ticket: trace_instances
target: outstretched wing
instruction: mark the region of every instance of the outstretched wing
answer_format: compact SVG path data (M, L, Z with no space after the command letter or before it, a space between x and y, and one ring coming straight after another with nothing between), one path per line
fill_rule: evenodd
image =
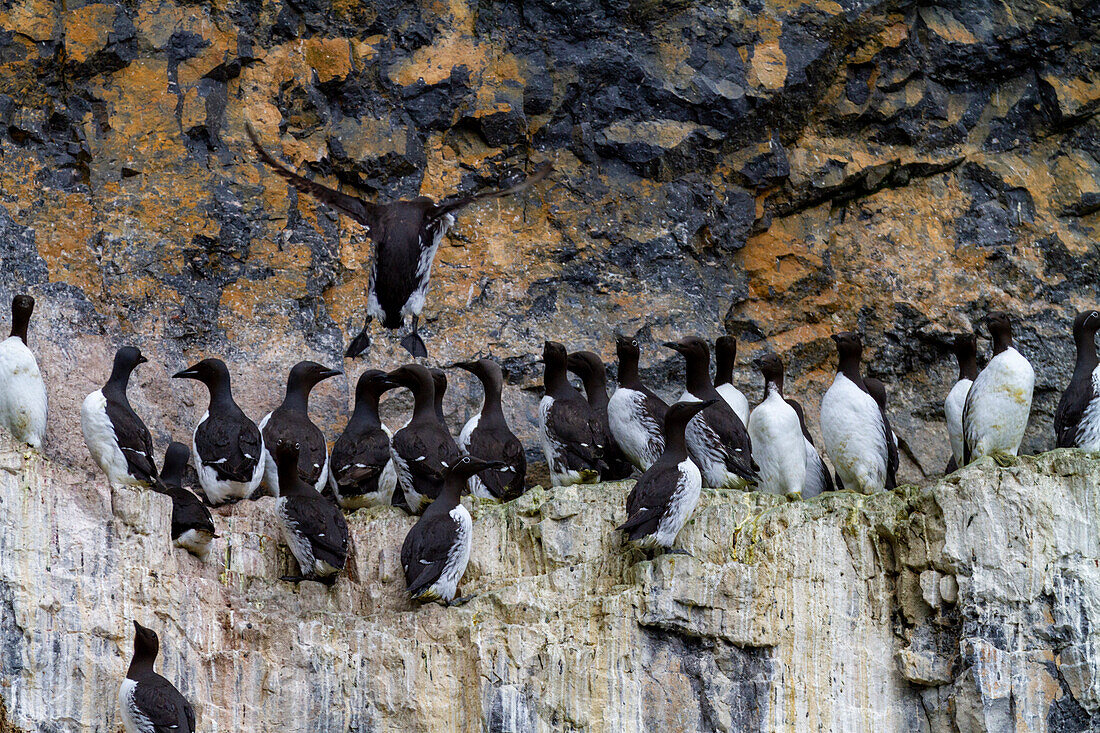
M377 207L373 204L322 185L300 175L275 159L262 146L255 130L249 122L245 128L261 160L297 189L312 196L326 204L351 217L371 230L375 224Z
M429 213L428 219L439 219L449 213L453 212L481 199L500 197L517 194L532 186L543 179L554 169L550 162L545 162L530 176L520 183L509 188L486 191L475 194L450 197L435 205Z

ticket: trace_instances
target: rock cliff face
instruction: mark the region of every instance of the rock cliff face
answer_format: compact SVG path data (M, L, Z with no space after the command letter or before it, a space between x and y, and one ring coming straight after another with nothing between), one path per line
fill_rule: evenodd
M688 332L737 334L744 342L738 380L758 387L750 356L769 348L783 354L811 415L832 371L831 332L859 327L867 336L870 371L891 386L895 428L903 440L903 477L913 481L941 470L947 458L940 406L953 372L948 335L973 326L990 305L1018 315L1020 348L1037 366L1036 410L1025 450L1051 446L1050 415L1069 373L1071 313L1095 305L1100 178L1100 5L1089 0L936 2L884 0L714 2L630 0L354 3L337 0L68 2L4 0L0 19L0 296L28 289L41 299L35 337L51 382L53 455L84 456L74 436L75 404L103 377L113 347L137 341L163 370L148 366L138 393L160 444L187 435L197 410L189 386L166 387L164 375L206 355L224 355L233 367L243 406L257 417L278 403L284 372L302 356L333 364L361 322L370 246L363 228L298 195L258 163L243 132L251 118L273 150L322 180L384 198L471 190L548 159L558 167L552 181L524 199L486 202L464 213L439 253L424 333L438 364L490 352L507 366L511 419L532 440L539 345L548 336L612 357L613 330L642 334L648 379L671 394L682 366L656 343ZM321 390L318 412L330 430L341 424L351 380ZM446 403L455 424L473 410L477 389L463 377ZM384 335L368 357L373 365L390 366L406 359Z
M273 531L273 499L218 510L217 558L205 566L168 543L169 502L150 491L121 490L5 446L0 449L0 731L120 731L114 700L130 654L129 618L137 618L162 634L161 670L196 704L201 731L603 731L1091 731L1100 728L1100 517L1100 459L1059 450L1001 470L987 460L935 485L869 496L841 493L794 504L761 494L708 492L680 540L693 555L649 559L623 548L615 532L629 483L533 491L507 506L474 502L475 546L462 591L477 596L461 608L413 607L403 594L397 549L412 520L394 509L362 511L350 517L354 551L348 574L331 591L309 582L296 589L275 579L293 562Z

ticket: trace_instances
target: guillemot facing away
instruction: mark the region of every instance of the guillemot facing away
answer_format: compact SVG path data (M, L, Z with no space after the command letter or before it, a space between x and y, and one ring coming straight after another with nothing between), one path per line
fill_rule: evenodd
M390 431L382 424L379 414L379 401L382 394L396 386L383 371L371 369L361 374L357 383L354 410L344 431L334 445L330 460L330 481L335 497L342 508L351 510L374 505L387 505L391 503L397 479L390 448Z
M616 529L628 533L628 539L644 548L656 547L671 550L676 537L692 514L698 501L702 485L702 477L699 469L689 456L685 433L690 420L718 400L713 399L700 402L678 402L670 407L665 416L663 428L665 446L661 455L640 477L627 498L627 521Z
M744 424L713 386L709 371L709 347L702 338L686 337L678 341L663 344L684 356L686 363L686 390L680 401L703 401L716 400L690 421L687 426L686 436L688 448L702 475L704 486L712 488L744 488L756 478L751 466L751 441Z
M277 408L262 419L259 425L265 445L274 445L280 441L299 444L300 450L299 476L320 493L328 481L329 459L327 444L324 434L310 419L308 411L308 401L311 390L320 382L343 373L312 361L302 361L295 365L289 372L284 400ZM276 497L280 496L279 474L274 457L269 452L265 458L264 481Z
M879 407L885 431L888 438L887 445L888 453L886 482L883 488L890 490L896 488L896 475L899 465L898 439L891 426L887 413L887 395L885 386L878 378L868 377L864 381L865 387Z
M461 456L456 463L448 468L436 498L405 537L401 552L401 561L408 591L415 600L428 602L438 600L449 606L469 599L455 599L458 584L467 567L472 541L472 520L468 511L461 503L460 499L470 477L484 470L503 467L498 463L485 461L471 456Z
M395 434L391 442L391 452L397 473L398 485L410 512L418 514L437 496L445 474L462 455L457 444L437 414L435 402L435 382L430 371L419 364L409 364L390 372L388 376L396 385L410 389L414 397L414 413L408 424Z
M183 487L183 477L190 454L189 448L182 443L174 442L168 446L164 458L163 468L154 489L170 497L173 505L171 520L171 536L174 544L190 552L204 562L208 559L212 540L217 536L211 513L195 494Z
M1034 371L1027 359L1014 348L1010 316L1003 312L992 312L987 316L988 328L993 339L994 355L975 379L966 398L963 411L964 465L985 456L993 456L999 463L1004 462L1006 456L1016 456L1028 422L1034 385Z
M715 388L743 422L747 425L750 413L749 403L745 395L732 384L732 374L736 359L736 340L729 335L717 338L715 342Z
M554 486L564 486L579 483L598 483L605 467L602 461L603 447L601 442L602 428L599 420L586 399L570 384L567 375L568 356L563 344L546 340L543 353L545 392L539 406L540 439Z
M41 449L45 438L47 410L47 397L44 382L35 357L28 346L28 327L35 303L33 297L23 294L14 296L11 307L12 319L10 337L0 342L0 422L16 440L25 443L35 449Z
M282 493L276 503L276 511L281 523L285 540L299 565L300 576L283 576L281 580L297 583L306 580L313 580L332 587L338 574L345 566L348 550L348 527L341 509L328 498L317 492L315 488L301 480L299 472L299 446L280 439L274 449Z
M85 442L96 464L103 470L112 486L150 486L157 477L151 435L145 424L132 408L127 397L128 382L134 369L147 360L137 347L124 347L117 350L109 379L103 387L87 395L81 406L81 426Z
M1076 316L1073 326L1073 335L1077 353L1075 366L1070 382L1062 396L1054 417L1054 426L1058 448L1078 448L1092 452L1100 451L1100 365L1098 361L1095 336L1100 326L1100 311L1093 310L1080 313Z
M762 491L792 498L801 498L806 480L807 467L805 441L797 412L783 397L783 364L776 354L768 354L759 359L759 369L765 381L764 399L750 412L748 428L753 450L752 458L758 466L758 488Z
M303 177L271 157L262 146L250 123L247 130L261 160L297 189L314 197L363 225L374 242L375 250L368 288L366 321L362 331L350 343L345 356L353 358L369 348L371 320L378 317L386 329L399 329L407 316L412 316L412 330L400 343L412 356L425 357L428 353L418 333L418 320L426 299L435 255L445 233L454 222L454 213L478 200L517 194L545 178L552 169L551 163L545 163L532 175L518 185L471 195L456 195L437 203L427 197L387 204L376 204L337 191Z
M838 348L838 371L833 382L822 398L820 421L826 451L837 473L839 489L845 488L867 494L883 490L886 485L891 441L883 420L883 413L873 396L868 392L860 373L862 342L858 334L845 332L832 336Z
M627 479L633 472L633 465L614 440L609 425L607 383L606 367L598 355L590 351L571 352L567 358L567 369L581 378L587 399L599 422L601 431L600 442L603 447L603 459L606 469L601 472L601 480L608 481Z
M803 408L797 401L791 398L786 398L786 402L794 409L798 416L803 435L806 465L806 477L802 493L802 499L809 499L817 496L827 491L834 491L833 479L823 459L817 451L812 437L808 429Z
M618 385L608 404L608 423L613 438L626 456L639 470L645 471L658 460L664 450L663 424L668 405L641 382L639 375L640 346L636 338L618 336L616 346L618 362Z
M976 337L972 334L960 334L954 340L954 352L958 363L959 371L958 379L949 392L944 404L945 418L952 451L952 457L944 473L951 473L964 463L964 443L962 421L962 415L967 395L978 373L976 357Z
M521 495L525 491L526 461L523 445L508 426L502 407L503 374L499 365L490 359L482 359L475 361L454 364L476 376L482 384L484 393L483 405L479 413L468 420L460 433L458 444L463 453L503 464L500 468L486 470L471 475L468 481L470 491L475 496L509 501Z
M196 725L195 715L191 705L171 683L152 669L159 651L159 640L156 633L134 621L135 634L133 656L125 677L120 687L118 698L119 711L126 733L194 733Z
M209 502L215 505L251 497L263 477L265 462L264 442L260 431L233 400L229 372L221 359L209 358L175 374L173 378L195 379L206 385L210 395L209 407L197 423L193 436L193 455L200 484Z

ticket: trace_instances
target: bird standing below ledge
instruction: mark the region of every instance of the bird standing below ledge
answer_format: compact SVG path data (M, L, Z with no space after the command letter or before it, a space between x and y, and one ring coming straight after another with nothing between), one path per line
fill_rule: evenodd
M548 161L523 182L512 187L473 194L451 196L437 203L427 196L385 204L376 204L345 194L303 177L270 156L262 146L253 127L249 124L247 130L261 160L298 190L307 193L359 222L366 228L375 245L375 250L368 288L367 313L363 329L349 344L345 356L351 358L362 354L370 345L370 326L375 317L380 319L384 327L393 330L402 327L406 316L412 316L412 331L401 340L402 346L415 357L427 357L426 348L418 333L418 318L425 304L434 258L443 236L454 222L454 212L478 200L517 194L546 177L553 168Z

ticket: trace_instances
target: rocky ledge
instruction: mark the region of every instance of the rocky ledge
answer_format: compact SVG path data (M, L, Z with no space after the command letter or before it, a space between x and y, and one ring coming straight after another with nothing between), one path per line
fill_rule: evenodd
M937 483L867 497L844 492L797 504L755 493L708 491L679 540L693 555L649 558L623 547L613 528L621 519L628 482L531 492L506 506L474 501L475 546L462 591L476 597L462 607L414 606L403 594L398 548L412 520L393 508L362 511L349 517L354 545L348 573L331 591L311 582L297 588L276 579L293 565L276 534L271 498L218 510L219 538L213 560L205 565L169 544L169 501L151 492L108 489L103 480L0 446L0 731L119 731L115 695L129 658L131 618L157 628L163 641L159 669L195 703L200 731L711 731L1086 731L1100 727L1100 457L1057 450L1002 469L987 460Z

